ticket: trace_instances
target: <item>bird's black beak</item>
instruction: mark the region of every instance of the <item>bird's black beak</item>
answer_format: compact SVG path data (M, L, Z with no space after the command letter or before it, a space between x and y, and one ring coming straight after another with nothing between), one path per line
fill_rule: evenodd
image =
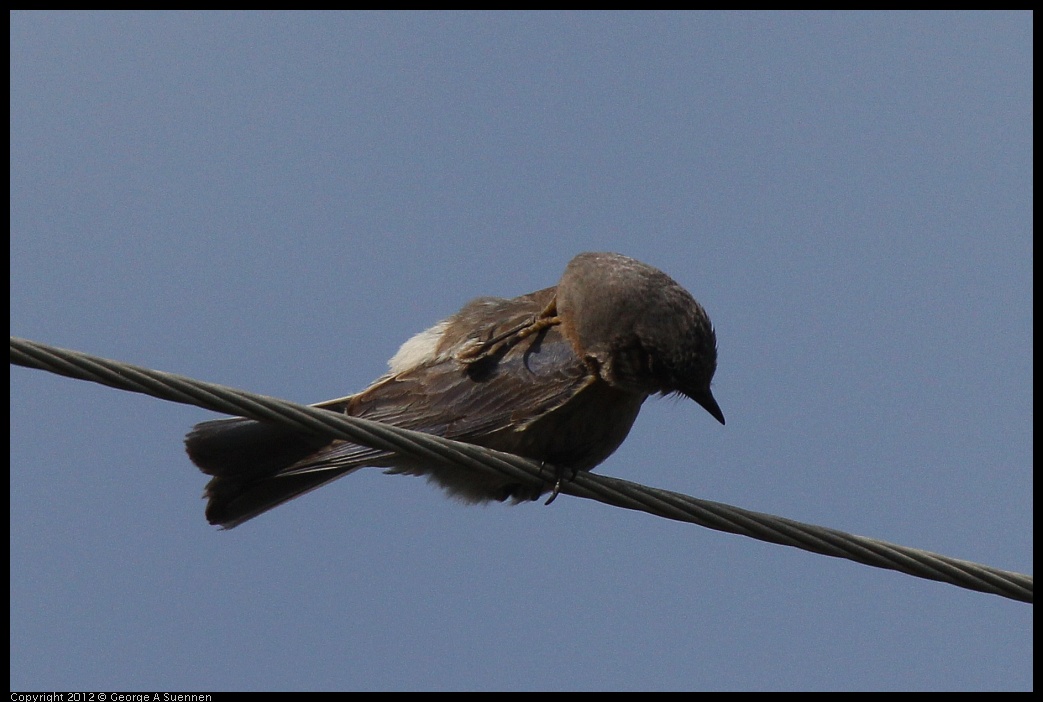
M689 397L701 406L724 426L725 420L723 413L714 397L709 389L704 390L706 391L696 394L688 394Z

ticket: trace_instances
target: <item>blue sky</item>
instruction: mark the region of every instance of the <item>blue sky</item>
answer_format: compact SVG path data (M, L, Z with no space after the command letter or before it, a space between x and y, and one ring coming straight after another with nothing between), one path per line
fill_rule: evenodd
M14 13L11 17L11 334L306 403L344 395L368 385L402 341L480 295L513 296L551 285L578 251L619 251L664 269L703 302L716 326L721 356L713 390L729 421L723 428L691 401L649 400L626 444L598 470L622 478L1024 572L1032 572L1032 16L1024 13L360 14L334 13ZM566 497L544 505L463 507L421 480L362 471L227 533L206 525L200 495L205 481L182 453L182 434L212 413L21 368L11 369L11 688L44 690L720 689L1031 690L1032 611L1029 605Z

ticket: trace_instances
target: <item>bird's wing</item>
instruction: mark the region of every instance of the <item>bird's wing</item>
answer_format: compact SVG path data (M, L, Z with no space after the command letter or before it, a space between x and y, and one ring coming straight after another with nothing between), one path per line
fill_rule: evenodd
M418 366L398 375L386 378L335 407L349 415L506 451L515 449L511 435L563 405L595 380L589 368L577 358L557 327L552 327L524 339L511 348L500 358L480 359L472 363L465 363L451 358L434 364ZM389 459L390 453L346 442L335 442L279 472L285 475L358 466Z

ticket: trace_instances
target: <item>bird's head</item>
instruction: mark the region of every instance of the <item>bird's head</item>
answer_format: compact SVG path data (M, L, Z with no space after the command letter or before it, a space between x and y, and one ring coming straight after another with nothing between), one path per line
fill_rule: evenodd
M724 416L711 391L711 382L716 369L717 354L715 331L705 311L692 295L662 271L634 259L614 253L582 253L573 258L567 266L556 290L556 308L564 333L580 357L595 363L603 380L619 388L635 392L685 395L699 404L724 425Z

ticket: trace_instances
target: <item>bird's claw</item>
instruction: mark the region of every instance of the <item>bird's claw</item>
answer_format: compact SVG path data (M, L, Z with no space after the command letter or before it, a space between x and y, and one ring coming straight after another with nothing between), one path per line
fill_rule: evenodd
M560 324L561 320L556 316L546 316L549 309L537 317L531 317L524 322L494 337L484 341L473 339L469 340L466 346L455 355L457 359L464 362L471 363L488 357L505 353L515 345L528 337L554 325Z
M555 481L549 497L545 502L545 506L550 505L557 497L560 493L566 469L556 465L554 468L555 477ZM578 471L574 467L571 471L572 474L569 480L574 480ZM541 472L546 463L547 462L541 462Z

